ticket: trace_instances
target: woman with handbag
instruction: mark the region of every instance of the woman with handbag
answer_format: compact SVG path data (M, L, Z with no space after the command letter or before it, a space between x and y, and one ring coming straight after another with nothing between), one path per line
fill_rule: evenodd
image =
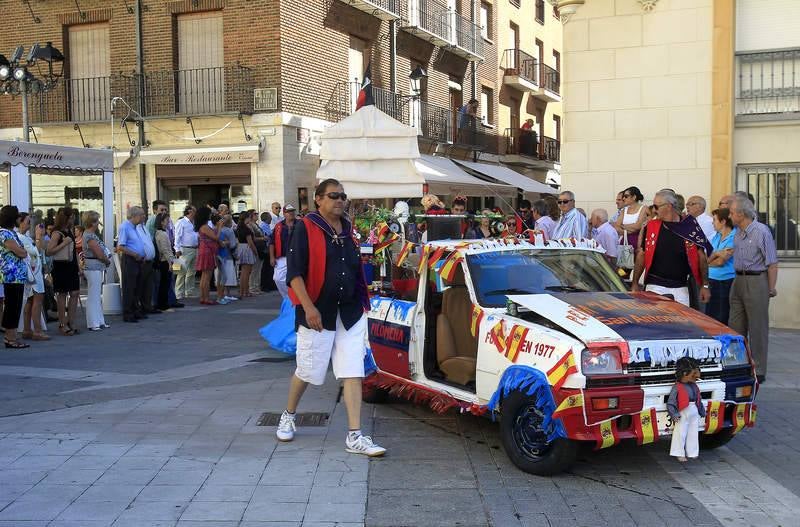
M251 216L246 214L242 214L239 219L236 231L237 239L237 258L240 268L240 298L244 298L253 296L250 291L250 277L254 264L258 260L257 251L253 236L253 232L250 226L251 220Z
M14 230L19 213L17 207L8 205L0 208L0 270L4 291L4 308L2 320L2 326L5 330L5 336L4 343L6 348L17 349L28 348L29 345L19 341L17 337L17 329L23 305L24 287L29 278L28 273L29 269L25 261L28 255L20 239Z
M194 228L199 237L199 245L197 259L195 265L196 270L201 272L200 287L200 304L205 305L216 305L219 303L210 299L210 286L212 275L216 267L216 255L220 246L219 232L222 226L222 219L218 220L213 228L209 225L211 217L211 210L207 207L202 207L195 213ZM222 298L220 288L217 291L217 297Z
M100 216L97 211L88 211L83 213L83 224L85 229L83 233L83 248L84 274L88 285L87 292L86 317L87 328L92 332L111 327L105 323L102 305L102 290L105 270L111 263L110 254L103 242L98 235L98 231Z
M620 242L621 246L628 245L634 248L638 246L638 240L639 234L644 224L648 218L648 208L641 205L644 198L638 187L632 186L623 191L623 200L624 206L619 215L614 225L620 236Z
M54 290L57 296L59 324L59 331L66 336L73 336L79 332L74 328L79 297L80 281L80 273L73 230L75 211L68 207L63 207L58 210L52 235L46 251L47 256L52 256L53 266L51 273ZM69 295L69 301L67 306L67 295Z
M250 293L256 295L262 294L261 281L261 272L264 261L268 256L268 238L258 225L259 221L258 213L252 209L247 211L250 216L250 221L249 225L253 233L253 240L257 251L256 256L256 260L249 278Z
M42 311L45 288L43 273L43 263L42 252L44 248L44 224L38 224L34 234L35 240L28 235L31 223L31 216L27 213L21 212L16 222L18 235L28 255L28 262L33 280L29 280L25 285L25 301L22 314L23 338L38 341L45 341L51 338L43 332L43 315Z

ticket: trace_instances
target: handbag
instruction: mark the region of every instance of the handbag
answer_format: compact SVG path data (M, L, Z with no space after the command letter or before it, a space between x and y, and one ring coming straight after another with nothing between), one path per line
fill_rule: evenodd
M617 266L624 269L633 269L635 264L634 251L634 247L628 243L628 233L624 232L623 237L623 244L619 248L617 259Z
M69 238L71 242L52 255L52 260L56 262L68 262L73 260L75 243L72 238L61 233L61 236Z

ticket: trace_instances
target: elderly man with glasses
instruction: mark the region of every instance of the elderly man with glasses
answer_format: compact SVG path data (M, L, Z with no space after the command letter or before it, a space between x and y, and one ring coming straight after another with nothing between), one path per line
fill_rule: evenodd
M557 202L561 216L555 228L553 236L554 239L573 238L585 238L588 234L588 223L585 215L575 208L575 197L572 191L565 191L560 193Z
M657 217L649 221L644 228L640 237L633 276L632 291L640 291L639 280L644 273L645 290L671 297L676 301L690 306L689 277L693 276L700 290L700 302L707 303L710 298L707 261L706 254L710 254L712 249L692 215L681 220L677 196L673 191L663 190L656 194L653 202Z
M714 228L713 218L706 212L706 200L700 196L695 195L688 198L686 205L687 213L695 218L702 229L707 239L710 240L715 236L716 232Z

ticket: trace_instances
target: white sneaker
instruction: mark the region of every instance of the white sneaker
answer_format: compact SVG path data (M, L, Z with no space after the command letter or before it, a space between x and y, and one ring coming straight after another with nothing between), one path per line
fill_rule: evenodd
M352 440L348 436L345 441L346 447L346 451L350 453L361 454L371 457L376 457L384 455L386 451L386 449L375 444L370 436L359 435L358 437Z
M239 300L239 298L231 296L229 296L223 297L230 302L237 301Z
M286 442L293 440L295 429L296 431L295 420L295 415L284 411L281 416L276 432L276 435L279 441Z

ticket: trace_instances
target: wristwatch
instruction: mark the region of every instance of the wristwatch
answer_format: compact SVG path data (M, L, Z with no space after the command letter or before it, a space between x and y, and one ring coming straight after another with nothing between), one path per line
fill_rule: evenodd
M709 289L710 288L708 284L704 284L703 283L702 288L707 289Z

